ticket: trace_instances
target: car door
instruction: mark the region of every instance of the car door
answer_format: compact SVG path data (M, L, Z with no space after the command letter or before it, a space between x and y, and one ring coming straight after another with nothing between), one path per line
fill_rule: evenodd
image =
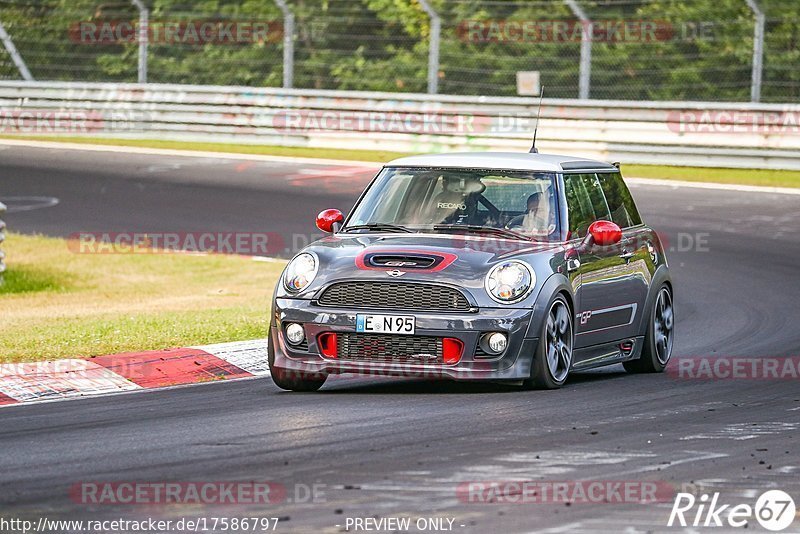
M635 319L641 307L638 283L629 262L631 258L628 240L624 238L618 245L602 247L594 244L579 251L577 286L576 292L575 347L582 348L635 337ZM565 191L568 211L567 215L571 239L579 240L585 238L589 225L598 220L612 220L612 214L597 173L564 174Z
M655 269L654 248L655 235L652 229L643 224L634 200L619 171L615 172L598 173L598 178L611 213L611 220L623 230L622 253L627 255L627 274L626 291L637 304L636 316L625 337L636 336L641 318L646 311L644 307Z

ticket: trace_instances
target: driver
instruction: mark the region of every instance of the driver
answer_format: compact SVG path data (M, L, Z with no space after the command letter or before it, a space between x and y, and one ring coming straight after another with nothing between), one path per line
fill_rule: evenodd
M538 236L547 236L553 232L556 228L555 219L555 213L551 202L552 198L548 189L541 192L532 193L528 198L526 205L527 209L525 214L513 218L506 226L507 229L513 229L518 230L527 235Z

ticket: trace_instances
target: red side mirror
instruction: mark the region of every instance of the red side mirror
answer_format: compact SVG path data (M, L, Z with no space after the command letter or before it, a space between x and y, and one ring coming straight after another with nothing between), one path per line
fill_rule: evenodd
M326 233L332 233L334 230L334 225L342 223L345 220L343 215L338 209L328 209L319 213L316 219L316 226L322 231Z
M622 232L619 226L611 221L599 220L591 224L588 230L594 241L598 246L608 246L616 244L620 242L622 238Z

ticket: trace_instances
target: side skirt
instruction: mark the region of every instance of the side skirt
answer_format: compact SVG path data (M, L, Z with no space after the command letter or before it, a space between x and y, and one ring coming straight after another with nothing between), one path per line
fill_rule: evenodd
M575 350L573 357L573 362L572 369L577 371L599 367L636 359L640 358L642 352L644 341L644 336L626 339L604 344L596 345Z

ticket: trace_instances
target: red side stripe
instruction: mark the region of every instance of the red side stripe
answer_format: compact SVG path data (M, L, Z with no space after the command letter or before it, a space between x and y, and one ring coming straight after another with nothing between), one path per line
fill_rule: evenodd
M0 393L0 405L7 405L14 404L18 403L18 401L2 393Z
M211 381L230 378L241 378L253 376L251 373L199 349L182 348L138 353L125 353L93 358L89 360L108 369L145 388L152 388Z

